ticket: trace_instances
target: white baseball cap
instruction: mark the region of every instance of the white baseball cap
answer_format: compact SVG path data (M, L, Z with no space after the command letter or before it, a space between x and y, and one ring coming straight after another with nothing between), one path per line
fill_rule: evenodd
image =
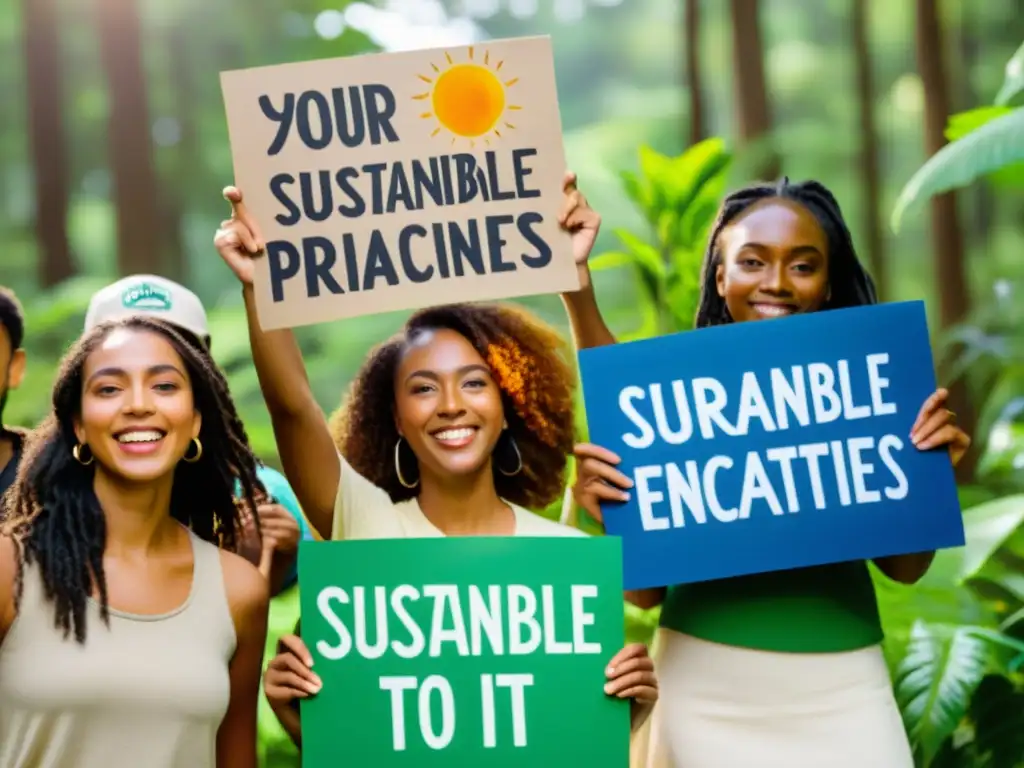
M158 276L150 275L130 275L96 292L91 298L85 321L86 332L101 323L138 315L150 316L190 332L205 342L209 336L207 316L201 301L197 295L180 284Z

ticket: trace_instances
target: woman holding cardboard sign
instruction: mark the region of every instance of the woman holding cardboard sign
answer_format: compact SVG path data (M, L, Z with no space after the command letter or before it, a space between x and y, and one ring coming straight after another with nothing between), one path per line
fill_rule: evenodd
M243 283L255 364L275 430L282 463L309 520L324 537L355 539L461 535L572 536L585 535L528 511L546 506L562 494L566 461L573 446L575 376L563 341L557 333L520 308L504 305L454 305L415 312L399 335L374 350L364 364L339 415L329 427L310 389L299 350L291 331L261 332L253 300L252 259L263 250L258 228L246 210L238 189L225 191L235 211L216 236L218 251ZM560 223L571 232L583 289L564 298L581 347L611 340L595 302L586 261L599 228L599 217L588 206L568 174ZM633 701L637 723L658 695L652 664L643 645L631 645L610 661L606 693ZM308 654L297 637L291 637L268 674L266 689L283 722L298 740L298 724L283 703L311 691L308 687L286 684L297 668L308 668Z
M634 594L635 602L645 608L663 603L656 661L666 691L649 723L647 766L691 768L749 765L770 768L810 765L834 768L912 768L913 761L881 648L883 633L870 573L865 562L852 562L650 590ZM776 185L756 185L730 195L722 205L705 254L701 297L696 323L697 328L877 303L872 281L859 263L839 207L831 192L816 182L792 184L785 180ZM600 520L600 502L624 501L633 482L615 467L620 458L599 446L581 445L575 450L580 462L574 493L578 504ZM919 450L948 449L955 465L971 442L945 406L947 392L940 389L922 405L910 438ZM878 558L875 563L890 579L911 585L924 575L935 553Z

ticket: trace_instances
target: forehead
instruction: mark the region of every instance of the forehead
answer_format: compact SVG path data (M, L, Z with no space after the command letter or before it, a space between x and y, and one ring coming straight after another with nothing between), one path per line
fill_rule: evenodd
M484 360L467 338L455 331L448 329L437 329L418 334L414 341L408 346L399 366L399 377L414 370L427 370L440 372L457 369L470 364L485 364Z
M823 252L827 246L827 236L813 213L803 205L787 199L773 198L755 203L731 222L724 233L729 244L738 247L748 243L783 247L814 246Z
M171 365L184 371L184 364L180 356L168 340L160 334L145 330L129 328L118 328L108 334L88 356L84 365L84 373L86 377L98 370L108 367L115 367L129 371L147 369L157 365Z

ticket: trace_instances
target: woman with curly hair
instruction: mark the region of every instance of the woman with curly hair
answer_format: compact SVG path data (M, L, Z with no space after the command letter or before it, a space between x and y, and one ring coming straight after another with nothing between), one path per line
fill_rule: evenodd
M867 562L854 561L639 591L630 596L643 609L661 605L657 666L665 690L649 723L651 735L648 766L682 768L827 766L833 768L912 768L913 761L882 651L883 630ZM707 245L702 274L702 290L695 325L701 328L877 303L872 280L860 263L838 203L829 190L817 182L791 183L785 179L776 184L758 184L735 192L724 200ZM595 445L578 446L578 477L574 490L577 502L600 521L600 502L624 502L634 482L615 467L620 457ZM955 465L971 443L946 405L947 391L940 389L923 403L909 438L917 450L947 450ZM912 585L926 573L935 553L926 552L878 558L873 563L891 580Z
M415 312L401 332L372 352L357 376L342 409L329 427L310 389L299 350L291 331L260 331L252 290L253 258L263 250L259 233L236 188L224 192L233 206L233 218L223 223L215 241L221 255L242 282L254 358L286 473L310 522L325 538L350 539L489 535L510 536L575 536L582 532L550 521L532 512L558 499L563 490L566 463L574 442L573 400L575 377L566 345L557 333L523 310L503 305L454 305ZM575 253L586 288L564 298L582 346L607 334L593 298L586 262L600 221L577 190L572 174L566 177L562 225L572 233ZM282 640L282 652L269 666L264 689L291 737L299 742L298 716L289 703L310 694L316 679L309 667L312 660L301 641L295 636ZM656 684L644 645L628 646L612 661L606 693L648 704L657 697Z
M0 540L0 767L101 768L128 763L157 768L255 768L256 710L268 604L266 579L251 564L231 552L241 526L234 497L236 480L250 506L258 493L256 463L222 375L168 326L156 320L136 317L95 327L75 344L62 363L53 391L51 416L30 436L16 481L6 497L7 514Z

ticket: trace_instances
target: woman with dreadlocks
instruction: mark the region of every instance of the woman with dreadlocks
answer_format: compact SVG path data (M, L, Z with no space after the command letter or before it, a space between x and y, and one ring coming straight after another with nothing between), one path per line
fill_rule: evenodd
M258 229L236 188L225 190L233 206L233 218L223 223L215 241L221 255L242 282L256 367L275 431L282 463L309 521L326 537L337 539L426 538L444 536L583 536L577 529L554 523L534 513L560 497L564 486L564 470L575 439L573 397L576 379L565 344L556 332L525 311L506 305L456 305L417 311L397 336L375 349L365 361L338 416L329 425L312 394L298 347L290 331L261 332L252 296L253 260L262 250ZM567 176L561 222L571 233L585 289L564 299L583 343L607 333L593 299L586 263L600 221ZM317 683L308 651L296 635L282 640L282 652L271 663L264 681L268 699L296 743L300 740L298 714L289 703L315 693ZM658 693L645 645L627 646L611 660L604 693L634 702L634 722L641 720Z
M159 768L255 768L256 707L268 605L267 582L253 566L232 552L240 525L234 497L236 478L252 508L257 490L256 463L222 376L170 327L151 319L136 317L96 327L77 342L62 364L52 395L53 413L30 438L16 481L7 496L7 516L0 540L0 767L97 768L128 764Z
M913 763L881 649L883 634L871 578L865 562L851 562L635 592L634 601L645 609L662 603L657 669L665 691L652 717L648 764L686 768L827 766L833 768L912 768ZM873 283L858 260L838 203L825 187L814 181L793 184L786 179L775 185L754 185L725 198L705 252L697 328L877 303ZM614 467L620 458L598 446L578 445L579 470L574 492L578 504L600 520L600 502L624 501L633 482ZM947 391L941 389L925 401L910 436L918 450L947 449L955 465L971 442L945 406ZM875 559L875 563L890 579L910 585L921 578L931 563L934 552Z

